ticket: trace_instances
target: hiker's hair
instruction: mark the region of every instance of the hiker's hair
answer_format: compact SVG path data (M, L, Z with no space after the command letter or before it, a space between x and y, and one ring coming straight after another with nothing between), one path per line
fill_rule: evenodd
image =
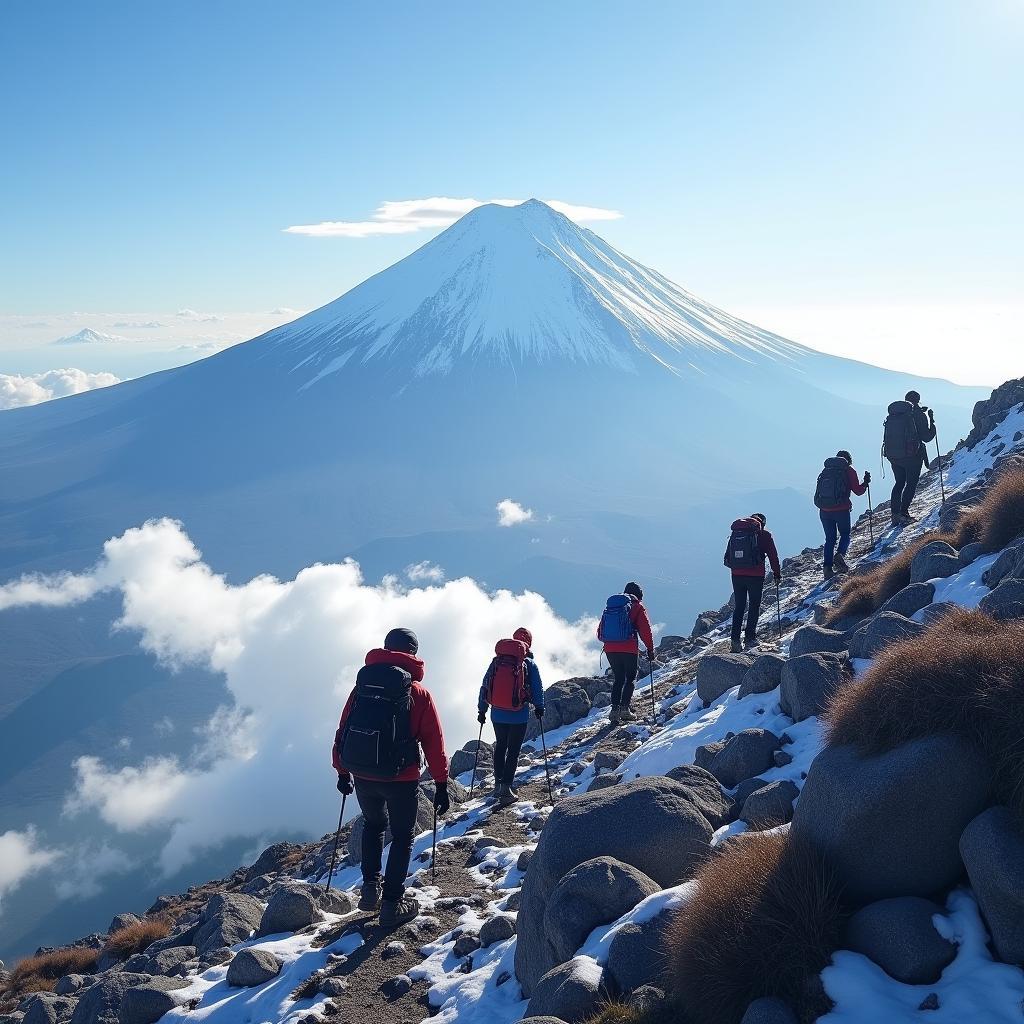
M836 457L843 459L852 466L853 461L852 456L850 452L846 450L840 450L836 453Z
M765 527L767 521L766 516L762 513L752 513L750 518L755 519L759 521L762 527Z
M642 587L638 583L631 581L624 586L623 593L634 597L638 600L642 602L644 594Z
M905 401L911 402L911 403L916 405L920 403L921 397L919 393L915 390L909 390L905 396Z

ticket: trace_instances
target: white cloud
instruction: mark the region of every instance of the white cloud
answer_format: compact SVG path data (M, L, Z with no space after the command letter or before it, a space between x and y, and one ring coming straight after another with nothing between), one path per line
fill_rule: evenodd
M422 561L406 567L405 574L410 582L421 582L438 583L444 581L446 574L441 567L428 561Z
M84 844L70 851L69 856L62 858L61 875L55 887L56 896L64 900L86 900L96 896L104 889L101 880L111 875L122 874L138 866L122 851L104 842Z
M52 864L60 855L59 851L42 847L39 842L35 829L30 826L24 831L10 830L0 834L0 898L12 891L28 876Z
M426 682L440 710L450 753L476 732L476 691L497 639L523 624L533 631L540 666L547 682L592 671L598 659L591 620L570 623L558 617L538 593L489 592L468 577L422 588L401 586L395 579L369 586L354 561L309 567L287 582L264 576L237 585L212 572L178 523L161 519L108 541L96 567L81 576L33 580L25 603L54 603L55 594L71 605L102 589L120 593L123 610L115 628L137 632L141 647L173 665L192 662L223 672L235 707L221 710L207 723L198 747L188 759L159 758L116 769L91 756L76 762L77 784L67 803L71 813L96 812L104 823L120 831L160 826L168 830L160 864L171 872L203 850L229 837L251 837L295 831L324 834L337 810L330 750L340 711L367 649L380 645L388 628L403 624L417 631L427 668Z
M119 383L120 379L109 372L92 373L73 368L63 368L32 375L0 374L0 410L10 409L37 404L58 398L81 393L97 388L110 386Z
M202 322L218 322L223 318L215 314L205 314L189 308L184 308L177 311L175 315L179 318L191 321Z
M502 527L512 527L533 520L535 515L534 511L525 507L510 498L505 498L497 503L496 508L498 515L498 525Z
M117 321L112 326L116 329L159 329L167 326L157 321Z
M383 202L374 212L370 221L332 221L303 225L294 225L284 229L288 233L320 237L364 238L374 236L414 233L423 230L447 227L471 210L486 204L517 206L526 201L521 199L497 199L481 200L469 198L431 197L433 198ZM551 208L580 223L620 219L623 215L617 210L568 203L558 200L544 200Z

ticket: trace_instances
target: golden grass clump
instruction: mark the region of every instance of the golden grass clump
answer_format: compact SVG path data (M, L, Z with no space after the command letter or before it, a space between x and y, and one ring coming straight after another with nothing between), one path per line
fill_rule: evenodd
M957 609L946 614L921 635L884 649L856 685L832 693L825 717L830 744L852 744L867 755L885 752L912 740L941 733L955 733L978 745L992 757L997 795L1000 801L1024 808L1024 622L998 622L980 612Z
M4 991L4 1000L15 999L32 992L53 990L58 980L68 974L88 974L94 970L100 955L100 950L84 947L67 947L28 957L20 961L13 969Z
M728 843L721 853L709 859L696 875L697 893L675 916L667 932L668 967L665 975L690 1024L738 1024L751 1001L759 997L772 995L787 1002L804 1022L813 1021L830 1007L818 976L840 943L843 921L841 889L834 871L817 851L781 833L750 833Z
M609 1002L593 1017L588 1020L585 1024L683 1024L678 1014L678 1008L666 1002L654 1009L646 1010L630 1007L620 1002Z
M986 492L981 502L963 513L950 540L958 549L971 542L980 542L985 552L989 553L1000 550L1024 532L1024 469L1010 469L999 474Z
M141 920L114 933L107 938L102 953L111 955L123 961L138 953L143 952L151 943L167 936L170 932L171 922L164 917L154 917Z

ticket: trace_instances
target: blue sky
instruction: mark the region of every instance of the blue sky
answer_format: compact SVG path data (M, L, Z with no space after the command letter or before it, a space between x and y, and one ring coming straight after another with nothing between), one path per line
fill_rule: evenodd
M1023 0L864 2L683 3L355 4L336 2L33 3L5 4L0 84L4 96L0 276L0 347L14 353L47 333L23 318L105 311L146 314L182 310L248 312L314 308L414 249L434 232L356 239L288 234L288 225L366 219L383 202L429 197L541 197L620 210L623 219L591 225L618 247L713 302L811 343L897 364L928 356L952 366L955 346L936 354L935 331L961 321L1000 368L1021 338L1014 311L1022 305L1024 14ZM862 340L860 322L889 324L875 339ZM894 334L906 339L906 351L892 353Z

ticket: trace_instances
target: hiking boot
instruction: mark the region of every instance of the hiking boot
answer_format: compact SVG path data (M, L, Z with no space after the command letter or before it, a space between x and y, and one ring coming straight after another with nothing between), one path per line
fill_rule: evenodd
M621 705L619 709L619 719L620 723L626 723L636 721L637 717L630 709L627 705Z
M381 904L379 919L381 927L390 929L413 920L419 915L419 905L413 898L405 897L398 901L384 899Z
M517 796L509 785L503 783L499 789L498 803L500 807L506 807L516 802Z
M731 642L730 653L737 654L742 653L742 648L740 643L738 640L734 640Z
M843 556L837 553L834 557L834 566L835 570L841 573L850 573L850 567Z
M823 578L826 582L830 580L835 576L835 572L832 566L824 566L823 573Z
M500 784L496 780L495 783L490 794L490 798L497 800L500 796Z
M381 887L378 883L368 882L364 882L358 903L358 909L362 911L373 912L377 911L381 903L382 891Z
M746 638L744 645L744 649L747 651L755 650L758 646L758 640L755 638Z
M913 523L917 521L919 518L913 515L908 512L901 513L901 518L905 526Z
M620 714L620 709L618 705L614 705L610 707L609 722L612 725L619 725L621 721Z

